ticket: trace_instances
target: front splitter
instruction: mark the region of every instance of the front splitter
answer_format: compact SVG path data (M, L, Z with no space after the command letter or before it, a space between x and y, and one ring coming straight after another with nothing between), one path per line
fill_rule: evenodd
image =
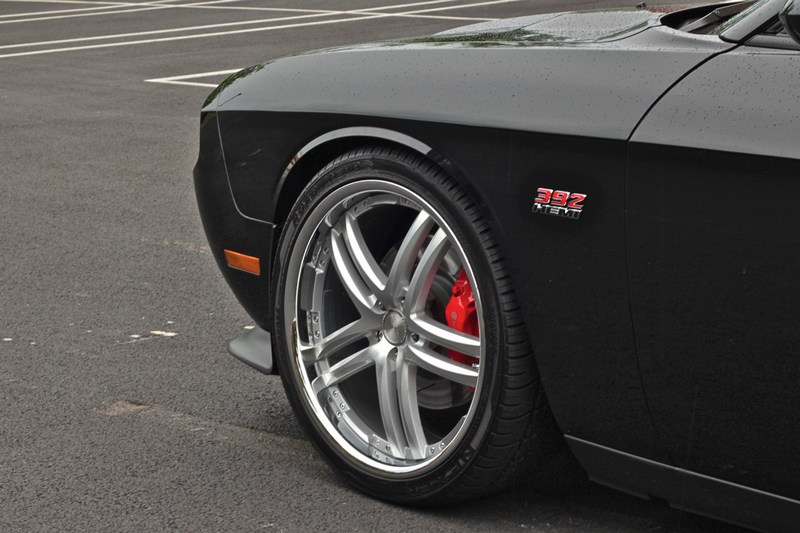
M271 337L270 333L257 326L256 327L233 339L228 344L228 350L231 355L255 369L266 374L273 374L274 367L273 363Z

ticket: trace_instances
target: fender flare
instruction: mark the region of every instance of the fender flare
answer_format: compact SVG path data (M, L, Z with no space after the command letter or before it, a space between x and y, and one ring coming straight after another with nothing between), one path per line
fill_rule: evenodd
M388 141L405 147L427 157L431 156L433 149L424 143L408 135L393 130L377 127L357 126L333 130L317 137L303 146L297 151L283 171L276 187L276 199L281 199L286 183L293 170L304 157L318 148L331 142L349 139L369 139L381 141Z

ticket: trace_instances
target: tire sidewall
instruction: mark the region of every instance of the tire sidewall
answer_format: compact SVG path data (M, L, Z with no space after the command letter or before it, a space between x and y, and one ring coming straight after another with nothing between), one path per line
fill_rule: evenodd
M378 497L404 503L421 503L445 491L467 471L481 450L490 431L502 388L504 341L502 320L493 272L480 235L473 229L478 209L452 180L434 166L415 156L394 157L362 150L339 158L320 171L302 192L289 215L279 243L276 264L281 270L274 279L275 322L274 326L276 357L282 380L292 407L309 436L331 464L361 490ZM367 179L386 180L408 188L425 199L447 223L469 259L480 291L484 326L480 333L486 347L481 365L486 365L476 410L460 442L437 466L425 472L401 476L395 476L350 459L319 422L301 390L301 377L285 336L284 307L287 273L280 265L286 265L293 249L297 246L300 231L317 205L331 192L346 184Z

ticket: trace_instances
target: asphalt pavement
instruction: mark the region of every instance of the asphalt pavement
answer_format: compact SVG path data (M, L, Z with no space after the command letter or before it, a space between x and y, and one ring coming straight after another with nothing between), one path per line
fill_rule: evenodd
M319 458L293 418L278 377L261 375L233 359L225 351L226 342L252 324L228 290L209 253L195 204L191 173L197 154L199 109L210 88L231 70L307 49L435 32L484 19L570 9L635 4L630 2L528 0L468 1L305 0L125 1L69 0L0 0L0 202L0 531L256 531L508 531L733 532L735 528L591 484L565 457L549 476L479 502L433 510L402 508L371 499L348 488Z

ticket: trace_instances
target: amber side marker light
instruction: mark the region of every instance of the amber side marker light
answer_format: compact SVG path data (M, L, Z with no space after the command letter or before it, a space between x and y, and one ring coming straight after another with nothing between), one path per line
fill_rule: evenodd
M237 269L257 275L261 275L260 259L257 257L250 256L225 249L224 253L228 266Z

